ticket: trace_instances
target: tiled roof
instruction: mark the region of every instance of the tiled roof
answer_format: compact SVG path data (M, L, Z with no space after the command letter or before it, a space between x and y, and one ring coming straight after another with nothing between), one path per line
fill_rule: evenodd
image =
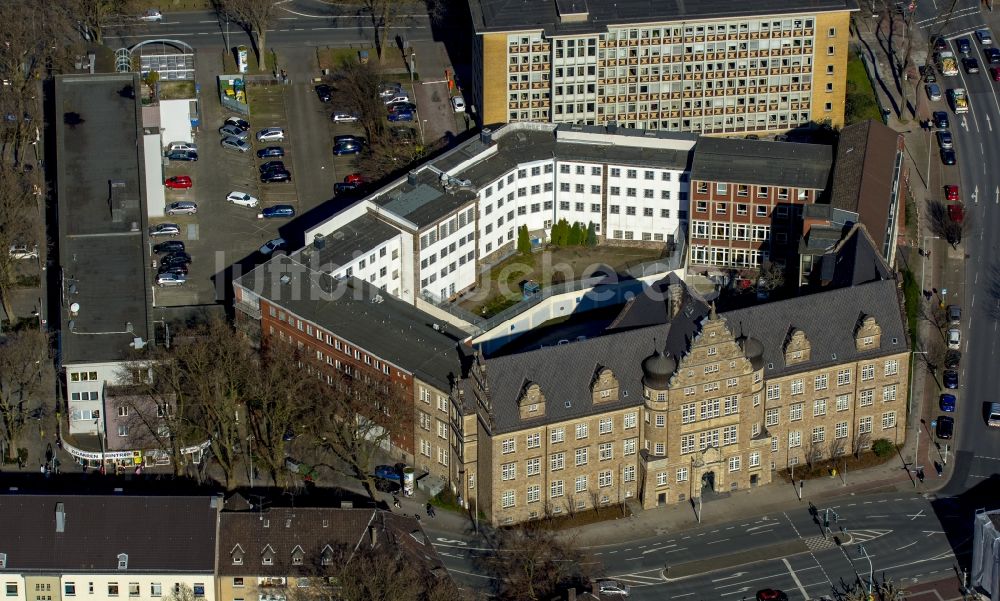
M827 187L832 161L832 148L827 145L743 139L702 137L697 141L691 171L691 180L700 181L792 187L822 190Z
M214 497L178 497L51 495L15 495L0 496L0 553L6 554L6 567L1 572L45 572L52 573L80 571L95 573L201 573L211 574L214 569L217 509L213 505L221 500ZM57 532L57 509L60 505L64 511L63 532ZM127 569L119 570L119 554L127 554Z

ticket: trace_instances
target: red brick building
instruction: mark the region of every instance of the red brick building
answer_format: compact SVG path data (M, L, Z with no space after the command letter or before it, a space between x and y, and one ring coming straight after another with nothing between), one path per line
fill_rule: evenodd
M816 202L827 188L832 162L832 150L830 146L770 141L716 138L700 138L696 146L691 170L688 232L689 254L689 270L696 271L755 269L770 259L784 264L796 254L802 207Z

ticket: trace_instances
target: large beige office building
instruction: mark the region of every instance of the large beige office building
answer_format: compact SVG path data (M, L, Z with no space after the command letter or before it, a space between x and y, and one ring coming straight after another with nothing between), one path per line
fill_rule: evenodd
M693 0L685 3L620 0L469 0L475 35L472 86L466 92L484 124L519 121L596 124L615 122L624 127L717 134L788 130L812 121L843 125L850 14L857 8L851 0L775 0L763 2Z

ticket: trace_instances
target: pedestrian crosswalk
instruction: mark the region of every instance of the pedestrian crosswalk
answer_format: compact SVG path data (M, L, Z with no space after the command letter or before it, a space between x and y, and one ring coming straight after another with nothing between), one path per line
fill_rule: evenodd
M837 545L832 536L825 538L822 536L814 536L803 539L809 550L813 552L836 548Z
M887 535L893 531L890 529L851 529L849 532L851 536L849 541L853 544L862 543Z

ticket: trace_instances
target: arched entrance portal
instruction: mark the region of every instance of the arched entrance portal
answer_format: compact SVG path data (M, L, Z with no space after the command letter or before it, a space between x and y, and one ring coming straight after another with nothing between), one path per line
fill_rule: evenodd
M702 476L702 493L713 493L716 491L715 484L715 475L713 471L707 471Z

